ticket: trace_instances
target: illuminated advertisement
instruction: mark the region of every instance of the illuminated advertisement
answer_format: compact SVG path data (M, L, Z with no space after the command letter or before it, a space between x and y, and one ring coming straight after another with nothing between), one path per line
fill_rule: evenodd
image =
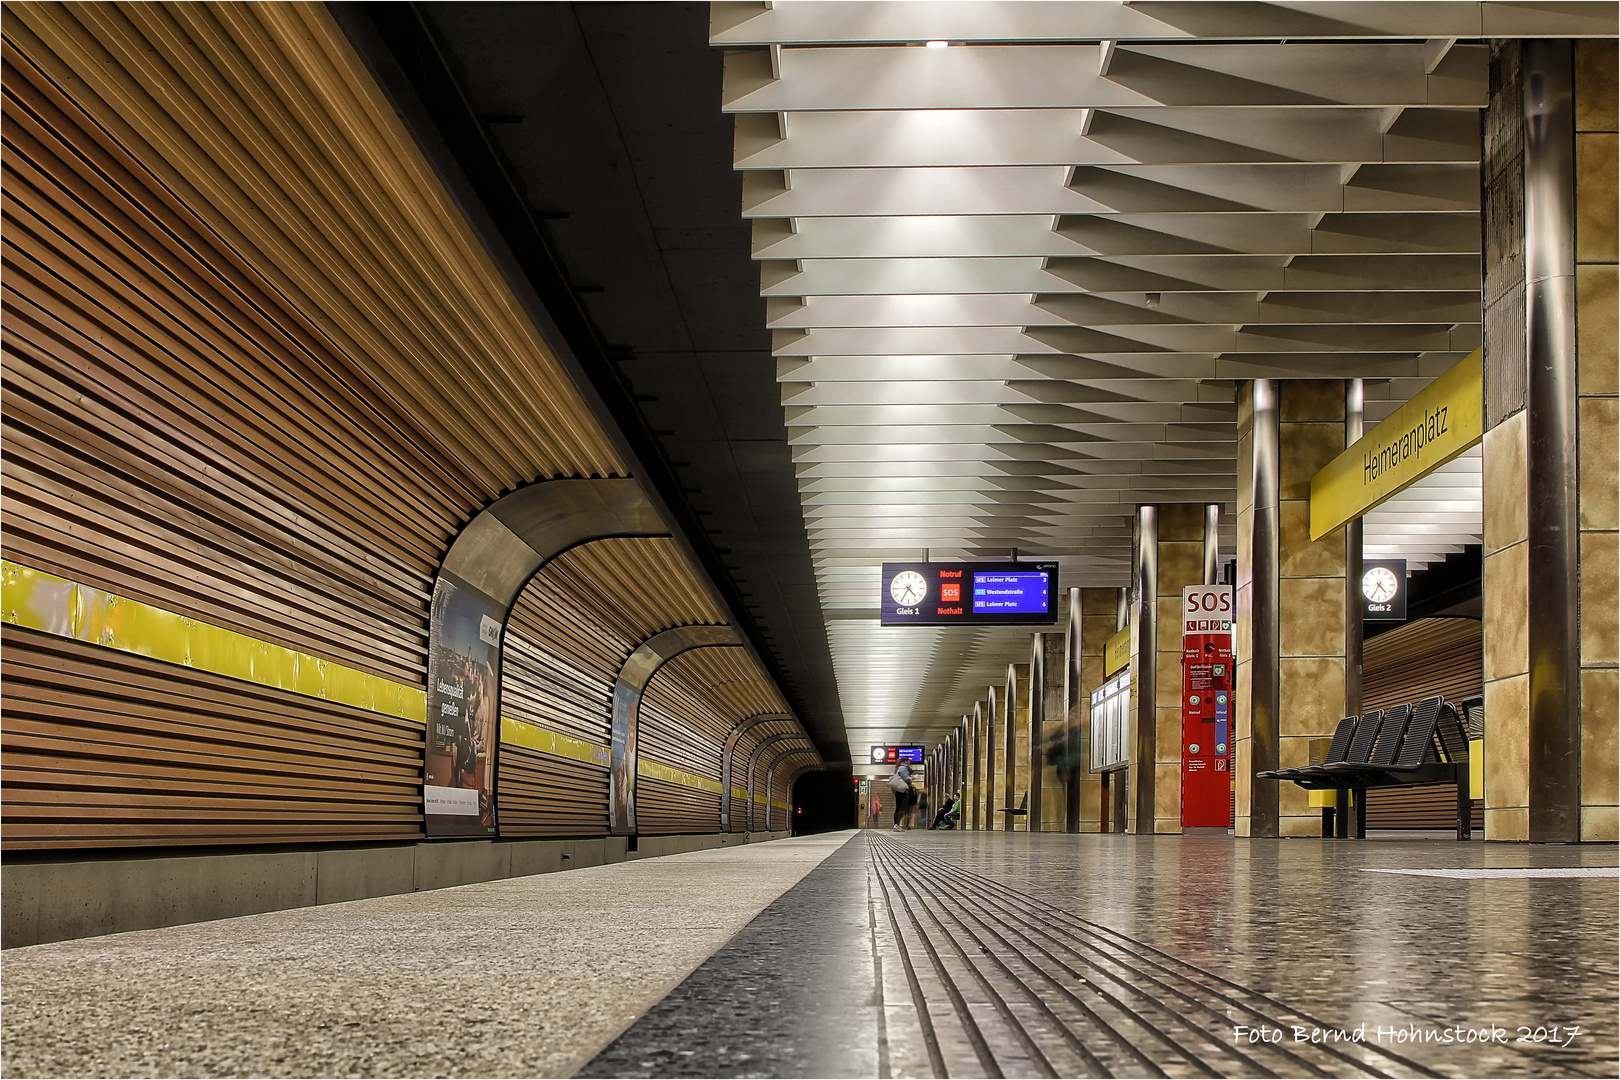
M1059 568L1055 562L978 564L931 562L927 563L883 563L881 581L881 624L885 626L924 625L928 626L1051 625L1056 619Z
M427 704L427 738L423 792L426 830L429 835L494 835L496 828L493 795L494 759L498 730L499 665L503 611L480 593L441 575L435 586L432 621L438 632L430 644Z

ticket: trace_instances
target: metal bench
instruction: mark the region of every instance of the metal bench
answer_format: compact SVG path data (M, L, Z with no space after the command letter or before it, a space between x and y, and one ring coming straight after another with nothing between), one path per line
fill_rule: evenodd
M1006 807L1000 808L999 812L1010 816L1007 823L1010 829L1011 819L1022 816L1027 816L1028 812L1028 791L1026 790L1023 794L1022 798L1018 807Z
M1371 740L1376 733L1376 724L1382 720L1382 710L1360 719L1354 716L1342 718L1336 729L1322 764L1342 762L1348 760L1366 760L1366 753L1370 752ZM1302 779L1321 768L1321 764L1282 770L1269 770L1255 773L1257 778L1291 780ZM1365 751L1357 758L1351 756L1353 746L1364 746L1355 740L1356 732L1366 730Z
M1457 840L1468 840L1471 836L1472 805L1467 756L1467 735L1456 707L1438 695L1424 700L1418 705L1396 760L1376 770L1367 770L1357 775L1357 787L1362 788L1447 783L1455 786L1457 814L1456 821Z
M1256 778L1286 780L1309 790L1335 789L1354 796L1357 815L1357 835L1365 837L1366 792L1372 788L1449 782L1457 787L1457 836L1461 841L1471 837L1471 796L1467 760L1468 732L1464 729L1456 708L1438 695L1421 701L1416 708L1403 704L1382 712L1368 713L1358 721L1346 717L1337 728L1326 760L1321 765L1256 773ZM1348 800L1341 794L1339 804L1346 807ZM1343 737L1353 722L1353 735Z

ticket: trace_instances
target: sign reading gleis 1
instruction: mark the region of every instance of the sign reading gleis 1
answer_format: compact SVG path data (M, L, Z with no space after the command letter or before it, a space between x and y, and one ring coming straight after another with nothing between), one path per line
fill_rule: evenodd
M1356 518L1477 443L1482 438L1482 351L1476 349L1317 473L1312 480L1310 514L1313 541Z

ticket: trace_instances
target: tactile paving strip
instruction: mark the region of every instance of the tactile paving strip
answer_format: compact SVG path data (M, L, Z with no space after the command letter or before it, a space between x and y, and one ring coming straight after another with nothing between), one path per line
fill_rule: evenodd
M896 838L869 833L869 853L903 951L933 1070L936 1076L1355 1077L1436 1077L1445 1075L1375 1043L1241 1043L1233 1039L1233 1026L1332 1029L1333 1024L1097 923L1029 897Z

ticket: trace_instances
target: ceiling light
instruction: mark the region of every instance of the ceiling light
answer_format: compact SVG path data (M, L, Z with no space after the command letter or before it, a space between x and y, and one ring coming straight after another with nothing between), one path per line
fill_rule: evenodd
M925 43L926 48L943 48L948 47L949 42L945 40L930 40Z

